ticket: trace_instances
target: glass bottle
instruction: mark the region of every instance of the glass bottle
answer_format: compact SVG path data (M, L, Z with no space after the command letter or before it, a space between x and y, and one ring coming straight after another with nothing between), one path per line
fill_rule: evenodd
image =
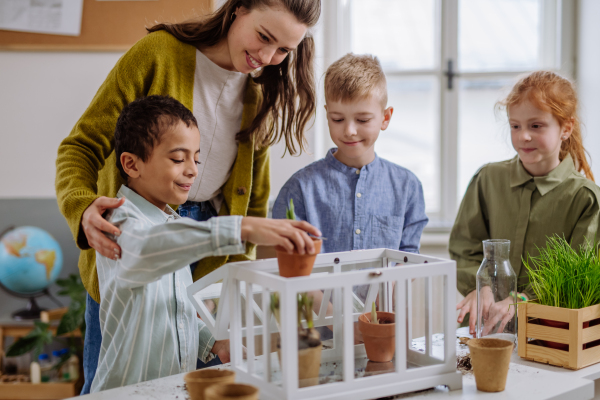
M477 324L476 337L493 337L510 341L516 344L517 332L516 298L517 292L517 278L509 260L510 241L501 239L483 240L484 259L476 275L477 304Z

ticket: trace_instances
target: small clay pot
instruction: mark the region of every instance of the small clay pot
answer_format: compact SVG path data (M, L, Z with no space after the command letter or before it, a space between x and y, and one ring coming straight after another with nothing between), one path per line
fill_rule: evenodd
M188 372L184 377L184 380L188 391L192 400L201 400L205 399L205 390L212 385L223 383L234 383L235 379L235 372L230 370L204 369Z
M540 319L540 325L563 329L569 329L569 322L564 322L545 319ZM567 351L570 349L568 344L559 343L550 341L541 341L546 347ZM583 328L589 328L590 322L588 321L583 323ZM583 347L585 350L586 346L584 343Z
M299 388L317 385L319 381L319 376L321 363L322 343L317 346L304 349L298 351ZM281 350L278 348L278 357L281 366Z
M277 256L280 276L286 277L309 276L312 271L317 254L321 251L322 239L312 238L315 246L315 254L310 255L308 254L300 255L295 248L293 254L289 254L286 249L280 246L276 246L275 248Z
M360 315L358 321L358 327L363 337L368 360L376 362L388 362L392 360L395 352L395 314L390 312L377 311L377 317L380 323L376 324L371 323L371 312Z
M205 394L205 399L208 400L249 400L259 400L259 390L257 387L246 384L222 383L213 385L206 389Z
M512 342L505 340L490 338L470 339L467 344L469 348L477 389L486 392L499 392L505 390L507 376L511 357L514 346Z

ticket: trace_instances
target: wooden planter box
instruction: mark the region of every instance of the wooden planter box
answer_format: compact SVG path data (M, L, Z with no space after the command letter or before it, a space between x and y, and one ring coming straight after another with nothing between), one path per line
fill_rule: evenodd
M570 309L547 306L531 303L519 303L518 308L518 355L525 359L575 370L600 362L600 345L584 349L584 344L600 340L600 325L583 328L583 323L600 318L600 304L581 309ZM543 319L568 323L570 328L564 329L541 325L537 323L537 319ZM542 341L548 341L570 345L568 351L546 347Z
M73 397L77 395L75 382L59 382L55 383L42 383L38 384L26 383L0 383L0 399L9 399L13 400L22 399L51 400L55 400Z

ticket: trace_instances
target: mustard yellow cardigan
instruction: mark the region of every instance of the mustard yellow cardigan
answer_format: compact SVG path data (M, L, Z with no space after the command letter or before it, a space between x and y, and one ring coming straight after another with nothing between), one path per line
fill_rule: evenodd
M118 61L69 135L59 146L56 164L56 189L58 205L68 224L81 251L78 265L83 283L89 294L99 303L100 298L94 250L90 248L81 225L82 216L87 207L99 196L115 197L119 187L124 183L118 172L113 145L113 136L118 116L125 105L137 98L150 95L168 95L178 100L189 109L193 110L193 94L196 53L195 47L181 42L164 30L149 34L138 42ZM234 215L266 217L270 187L269 154L268 146L256 151L252 142L241 142L231 175L223 187L224 203L220 211L220 215ZM202 260L194 272L194 281L228 262L254 259L256 248L248 243L245 255L210 257ZM245 95L241 129L248 127L256 115L261 96L259 87L249 75Z

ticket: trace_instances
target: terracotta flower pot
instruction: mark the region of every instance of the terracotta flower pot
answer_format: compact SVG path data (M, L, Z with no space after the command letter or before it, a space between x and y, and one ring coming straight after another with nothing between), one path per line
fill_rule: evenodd
M300 255L295 248L293 254L289 254L282 246L276 246L275 248L277 256L280 276L285 277L307 276L311 274L317 254L319 254L321 250L322 240L320 239L312 238L315 246L315 254L310 255L308 254Z
M564 322L545 319L540 319L540 325L563 329L569 329L569 322ZM566 344L549 341L540 341L547 347L561 350L568 351L570 345ZM583 323L583 328L589 328L589 321ZM586 346L584 343L583 347L585 350Z
M235 379L235 372L230 370L202 369L187 373L184 377L184 380L188 391L192 400L201 400L205 399L205 390L210 386L223 383L234 383Z
M259 390L257 387L246 384L240 384L229 383L225 384L218 384L210 386L205 392L205 399L208 400L249 400L258 400Z
M469 348L477 389L481 391L490 392L499 392L505 389L510 360L514 346L512 342L504 340L491 338L470 339L467 344Z
M298 351L298 355L299 387L305 387L317 385L319 381L319 375L321 363L322 343L318 346L304 349ZM278 357L281 366L281 350L278 350Z
M396 367L392 361L386 362L380 362L368 361L365 369L366 375L376 375L385 373L394 372Z
M359 330L363 336L364 343L368 359L375 362L388 362L392 360L395 352L395 314L390 312L377 311L377 317L380 322L379 324L371 324L371 312L360 315L358 321L358 326Z

